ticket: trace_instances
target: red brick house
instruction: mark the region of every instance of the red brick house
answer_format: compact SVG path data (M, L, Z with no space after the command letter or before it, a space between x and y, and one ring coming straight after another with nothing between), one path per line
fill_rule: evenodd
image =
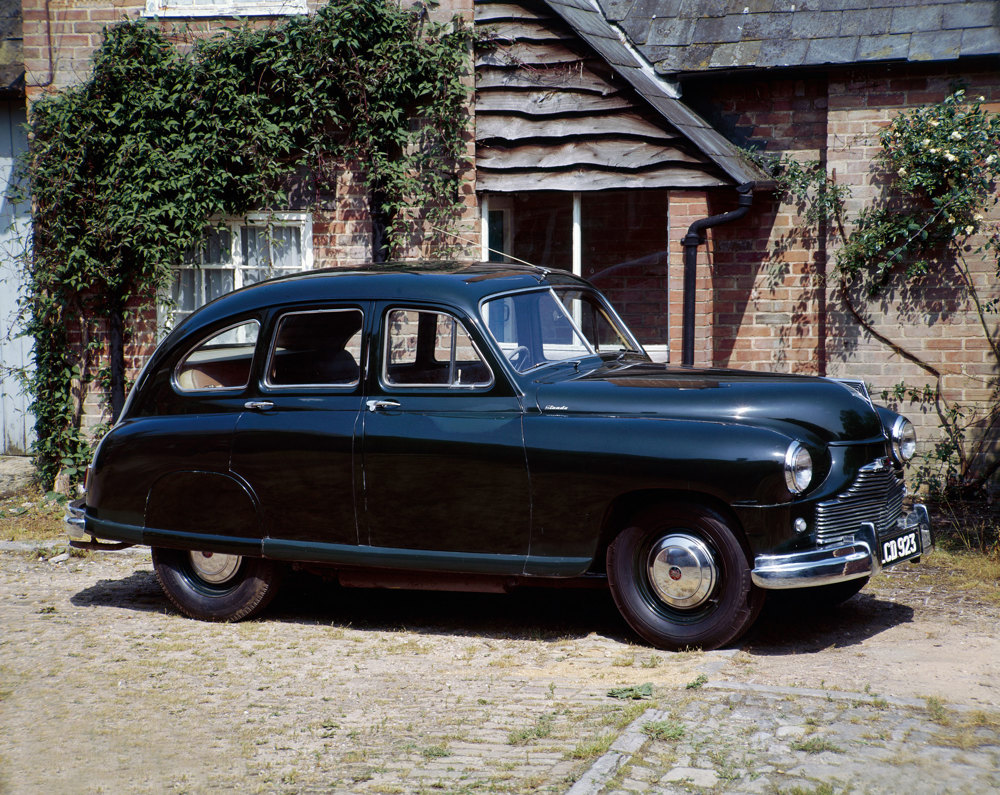
M900 111L941 100L958 81L1000 110L1000 6L990 0L955 2L948 0L514 0L443 0L433 13L471 19L493 43L475 54L474 167L468 174L467 214L460 231L472 257L517 259L576 271L605 288L655 357L679 364L682 358L685 237L695 220L724 215L687 244L697 256L693 282L695 321L687 352L696 364L786 370L863 378L879 390L904 380L919 386L925 374L859 328L826 281L835 243L821 234L806 245L797 241L795 208L779 203L767 177L738 153L741 145L821 161L854 191L853 210L876 191L871 170L876 130ZM279 216L232 219L230 229L207 243L198 268L179 267L175 297L186 312L223 290L241 285L264 259L274 271L361 262L371 256L371 227L357 188L343 184L334 203L323 208L293 207ZM312 0L24 0L24 51L28 97L84 78L104 25L144 15L208 30L240 14L262 23L312 8ZM992 397L982 380L995 377L974 317L959 295L940 283L902 316L892 305L868 307L873 325L887 336L904 336L909 347L946 373L943 386L959 399L983 403ZM996 291L995 263L982 261L976 279ZM267 235L278 235L285 243L282 257L272 257ZM927 415L921 436L928 438L937 422Z

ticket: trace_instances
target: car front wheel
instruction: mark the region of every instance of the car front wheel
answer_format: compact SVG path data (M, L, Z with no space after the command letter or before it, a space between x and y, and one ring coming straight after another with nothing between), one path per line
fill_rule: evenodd
M707 507L689 504L667 504L643 511L616 538L607 550L607 573L613 598L626 621L646 641L659 648L678 650L689 648L715 649L740 637L758 616L764 600L764 592L752 585L747 555L724 515Z
M193 618L212 621L238 621L252 616L263 610L275 595L280 579L280 569L273 561L222 553L154 548L152 554L156 576L169 600L182 612Z

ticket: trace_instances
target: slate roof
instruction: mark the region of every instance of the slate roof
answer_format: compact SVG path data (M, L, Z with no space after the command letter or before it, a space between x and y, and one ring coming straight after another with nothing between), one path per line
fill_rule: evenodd
M753 182L764 184L769 179L758 167L746 160L735 146L677 98L678 94L676 87L656 75L645 60L617 29L608 23L595 0L546 0L546 4L555 12L654 108L738 184Z
M793 67L892 61L939 61L971 56L994 56L1000 54L1000 0L755 0L596 0L608 20L620 27L634 46L663 74L677 74L746 67Z

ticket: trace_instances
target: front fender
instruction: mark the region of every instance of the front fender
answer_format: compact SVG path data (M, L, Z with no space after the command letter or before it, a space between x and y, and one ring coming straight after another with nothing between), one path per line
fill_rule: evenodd
M677 420L640 417L579 416L544 414L525 418L525 443L533 496L531 555L561 554L575 556L594 556L605 514L611 504L627 493L660 491L697 497L702 495L727 505L774 505L788 502L791 497L784 482L784 455L792 438L775 430L731 423ZM812 442L809 446L821 450L823 446Z

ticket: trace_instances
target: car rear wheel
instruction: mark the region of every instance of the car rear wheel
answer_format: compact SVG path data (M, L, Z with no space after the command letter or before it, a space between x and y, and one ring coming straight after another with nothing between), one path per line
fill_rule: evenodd
M764 592L752 585L747 555L729 523L720 513L705 507L691 504L667 504L641 512L616 538L607 551L607 572L613 598L626 621L646 641L659 648L678 650L688 648L715 649L741 636L758 616L764 600Z
M213 621L238 621L252 616L263 610L275 595L280 579L280 569L273 561L221 553L155 548L152 552L155 573L165 594L180 611L194 618Z

